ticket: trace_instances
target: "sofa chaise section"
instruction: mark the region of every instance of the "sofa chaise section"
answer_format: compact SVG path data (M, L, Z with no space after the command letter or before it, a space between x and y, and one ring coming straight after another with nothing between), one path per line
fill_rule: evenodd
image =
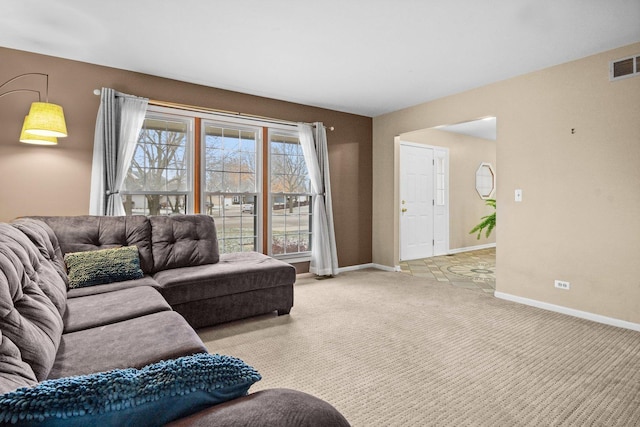
M276 311L279 315L288 314L293 304L293 285L295 281L295 269L288 264L256 252L221 254L219 263L159 271L152 277L157 281L160 291L175 311L183 315L191 325L197 328Z
M178 215L174 216L150 216L154 271L153 278L158 284L158 288L174 310L182 314L193 327L198 328L276 311L280 315L289 313L293 303L293 285L295 281L295 270L291 265L256 252L245 252L229 254L219 254L215 223L211 217L204 215Z

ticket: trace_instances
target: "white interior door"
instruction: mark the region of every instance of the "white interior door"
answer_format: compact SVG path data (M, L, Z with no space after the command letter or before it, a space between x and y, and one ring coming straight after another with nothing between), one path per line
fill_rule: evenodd
M424 258L433 256L434 250L434 149L401 143L400 148L400 192L401 202L400 225L401 229L400 238L400 259L405 260Z

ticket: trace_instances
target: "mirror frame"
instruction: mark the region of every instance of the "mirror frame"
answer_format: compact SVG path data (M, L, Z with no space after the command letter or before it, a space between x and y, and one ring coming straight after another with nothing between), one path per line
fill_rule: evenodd
M481 199L485 200L490 199L494 196L495 192L496 182L496 177L495 172L491 163L482 162L476 171L475 183L475 187L477 192Z

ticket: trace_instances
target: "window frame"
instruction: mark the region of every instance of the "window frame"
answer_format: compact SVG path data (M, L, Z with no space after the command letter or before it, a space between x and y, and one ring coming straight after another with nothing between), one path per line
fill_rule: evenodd
M167 111L161 107L148 106L144 121L148 119L164 120L169 121L173 119L175 121L183 121L187 124L185 158L187 178L187 190L177 191L149 190L124 190L120 191L121 197L129 195L134 196L161 195L169 196L182 195L186 197L186 202L185 213L190 214L194 213L195 202L194 197L194 162L195 158L194 154L195 142L194 130L195 126L195 119L187 115L183 115ZM136 143L139 144L139 136Z
M313 196L310 188L308 193L289 193L298 195L305 194L309 199L309 233L309 250L304 252L277 254L273 255L273 215L268 215L267 224L268 251L268 255L281 260L289 262L305 262L310 261L311 257L312 239L312 218ZM268 128L265 148L268 157L267 162L268 166L268 170L264 175L268 180L267 184L269 208L270 211L273 203L273 194L282 194L280 193L271 193L271 186L272 168L271 137L272 133L276 133L283 134L297 138L300 145L298 130Z
M178 118L188 120L190 124L190 137L188 155L189 190L187 192L187 205L186 214L206 214L205 197L207 193L205 184L206 162L204 136L205 129L204 122L215 123L236 128L258 129L259 141L256 152L256 213L255 211L257 237L255 250L288 262L307 262L311 260L312 234L312 213L309 217L309 242L310 250L305 252L273 255L272 246L272 214L265 204L271 202L271 159L269 143L270 132L274 131L292 135L299 139L297 124L281 122L275 120L243 117L235 113L210 112L193 108L184 108L153 105L149 105L145 119L152 115ZM313 205L313 196L309 192L309 210ZM236 195L236 193L225 193L229 195ZM198 164L200 170L195 170Z
M204 205L207 194L219 195L224 197L229 196L237 197L248 196L255 196L256 198L254 217L256 238L254 250L261 252L263 247L264 237L264 225L262 220L263 204L263 176L264 174L262 166L263 146L263 132L262 127L254 125L248 125L229 120L218 120L208 117L201 117L200 128L201 141L200 145L200 171L194 171L200 174L200 201L199 212L206 214L206 206ZM206 164L206 125L220 126L219 127L241 131L255 132L256 136L255 183L255 193L243 192L226 192L222 191L210 192L206 190L206 175L207 171Z

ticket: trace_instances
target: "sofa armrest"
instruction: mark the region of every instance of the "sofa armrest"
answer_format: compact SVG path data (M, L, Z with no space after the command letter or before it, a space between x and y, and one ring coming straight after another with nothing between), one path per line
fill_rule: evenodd
M269 426L290 427L318 427L322 426L343 427L351 426L343 415L327 402L303 392L286 389L269 389L250 394L246 396L219 404L185 418L173 422L167 425L173 427L193 427L238 426L265 427Z

